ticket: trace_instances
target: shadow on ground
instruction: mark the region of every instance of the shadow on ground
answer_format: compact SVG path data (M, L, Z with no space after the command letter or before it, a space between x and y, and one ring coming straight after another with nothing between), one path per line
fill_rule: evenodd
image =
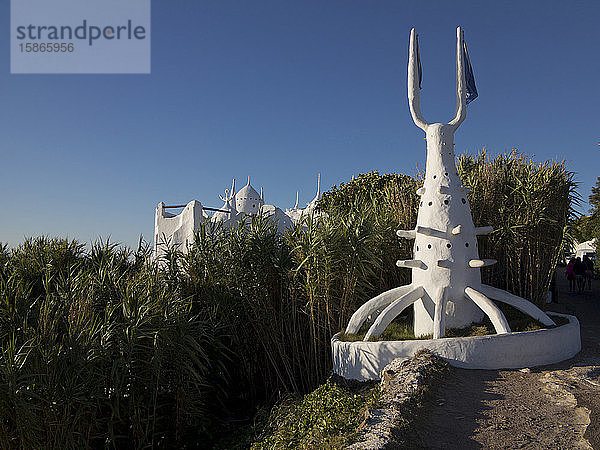
M584 437L594 447L600 448L600 299L598 293L600 282L596 280L594 290L576 294L569 293L563 271L558 274L559 302L548 305L548 310L575 315L581 323L582 350L576 357L558 364L524 370L467 370L454 368L445 385L439 386L436 395L431 399L415 422L413 432L414 446L424 448L590 448Z

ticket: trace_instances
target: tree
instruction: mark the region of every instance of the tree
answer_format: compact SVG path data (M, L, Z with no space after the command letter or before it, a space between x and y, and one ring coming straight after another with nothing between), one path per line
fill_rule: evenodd
M597 214L600 209L600 177L598 177L596 183L596 185L592 187L590 196L589 197L589 202L592 208L592 215Z
M573 236L577 242L583 242L600 237L600 177L598 177L596 185L592 187L589 197L589 203L591 207L589 215L582 215L573 221Z
M581 216L573 220L572 227L573 238L579 243L587 241L594 238L595 234L594 223L592 219L593 216L581 215Z

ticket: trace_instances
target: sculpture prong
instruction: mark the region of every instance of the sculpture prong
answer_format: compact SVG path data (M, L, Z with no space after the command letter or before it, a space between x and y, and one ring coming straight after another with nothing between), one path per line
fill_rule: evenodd
M365 320L374 312L380 309L385 308L391 303L414 289L413 285L409 284L392 289L380 294L362 305L352 316L345 331L346 334L357 334Z
M418 226L416 228L416 233L422 234L430 237L434 237L442 239L444 239L448 236L445 232L428 227Z
M499 334L511 333L510 327L503 313L490 299L480 292L470 287L466 287L465 292L466 297L474 302L490 319L498 335Z
M453 262L447 259L442 259L444 260L438 260L437 262L437 266L442 268L451 269L453 268L454 264Z
M457 104L455 116L448 124L456 130L465 119L466 117L466 91L465 68L465 63L463 55L463 46L464 34L460 26L457 29L457 45L456 68L457 77L456 84Z
M405 309L421 298L424 294L424 290L422 286L419 286L397 299L386 307L370 327L365 336L364 341L368 341L372 337L377 337L381 335L392 321L396 317Z
M473 259L468 262L469 267L474 268L478 268L485 267L496 264L497 262L496 260L492 259Z
M532 303L520 297L503 290L487 285L483 284L478 288L483 294L495 300L508 304L548 326L553 326L557 324L545 313Z
M412 259L413 260L398 260L396 263L397 267L404 268L416 268L424 270L427 270L427 266L424 262L420 260L416 260Z
M416 231L414 230L398 230L397 229L396 234L399 238L410 239L415 239L416 237Z
M493 227L491 226L486 226L482 227L476 227L475 229L475 233L477 236L486 235L490 234L493 230Z
M447 287L440 287L436 294L435 305L434 319L433 332L433 339L437 339L441 338L445 336L445 308L447 297Z
M417 58L418 46L415 29L413 28L410 35L409 57L408 72L408 96L410 112L414 122L418 127L425 131L429 125L429 124L423 117L420 110L419 89L419 76L417 64Z

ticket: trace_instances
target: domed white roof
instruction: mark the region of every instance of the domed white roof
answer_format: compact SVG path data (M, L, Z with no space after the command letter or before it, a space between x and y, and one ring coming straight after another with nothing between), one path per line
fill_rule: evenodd
M248 184L241 189L235 196L235 207L238 212L246 214L258 214L260 208L264 203L260 195L250 184L250 180L248 177Z

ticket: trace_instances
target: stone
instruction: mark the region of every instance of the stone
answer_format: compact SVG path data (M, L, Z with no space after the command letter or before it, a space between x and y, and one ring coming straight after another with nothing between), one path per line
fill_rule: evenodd
M398 359L392 360L380 373L382 393L376 407L367 411L365 419L359 430L356 442L346 448L354 450L394 448L396 431L406 418L409 409L414 409L411 400L426 390L435 378L446 373L448 367L445 362L426 349L420 349L410 360Z

